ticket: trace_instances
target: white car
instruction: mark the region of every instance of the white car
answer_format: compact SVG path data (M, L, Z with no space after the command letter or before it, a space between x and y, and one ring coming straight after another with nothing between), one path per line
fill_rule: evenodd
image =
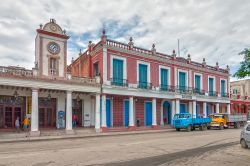
M250 123L247 123L244 127L242 131L241 130L240 143L242 147L242 148L246 148L250 147Z

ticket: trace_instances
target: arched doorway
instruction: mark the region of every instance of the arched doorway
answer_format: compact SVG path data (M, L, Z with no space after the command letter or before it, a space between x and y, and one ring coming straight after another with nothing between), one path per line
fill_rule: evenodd
M172 112L170 107L170 103L168 101L164 101L163 106L163 119L164 125L171 125L172 117Z

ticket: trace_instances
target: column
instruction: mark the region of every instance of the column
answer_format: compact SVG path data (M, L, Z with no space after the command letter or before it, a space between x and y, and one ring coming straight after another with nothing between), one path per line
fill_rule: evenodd
M173 124L173 120L175 113L176 110L175 105L175 100L172 100L171 107L172 118L170 119L172 119L171 124Z
M102 95L102 120L101 118L102 122L101 125L102 123L101 127L103 128L106 128L107 127L106 122L106 95Z
M157 122L156 109L156 98L153 98L152 103L152 126L157 126Z
M161 111L160 109L161 116L160 125L163 126L164 126L163 112L163 108L164 100L161 104Z
M40 132L38 128L38 89L32 89L32 105L31 120L31 135L40 135Z
M219 103L216 103L216 113L220 113L219 108Z
M174 86L177 86L178 80L177 69L178 68L174 67Z
M230 108L230 103L228 103L227 106L227 114L230 114L231 113Z
M133 129L134 125L134 103L132 95L130 98L129 96L129 127L132 127Z
M189 105L189 111L188 109L189 113L193 114L192 113L192 108L193 110L192 105L192 101L189 101L188 107Z
M72 93L71 91L67 91L66 94L67 94L66 99L66 132L71 131L72 131Z
M176 114L179 114L180 112L180 100L178 99L176 99L176 104L175 106L176 110L175 108L176 112L175 110Z
M239 103L238 105L238 114L242 113L241 112L241 107L240 109L241 105Z
M96 132L100 132L100 94L96 94L95 103L95 128Z
M203 111L204 117L205 117L209 116L207 114L207 103L205 102L203 102Z
M193 104L193 111L192 109L193 115L193 117L196 118L196 101L194 99L192 106Z

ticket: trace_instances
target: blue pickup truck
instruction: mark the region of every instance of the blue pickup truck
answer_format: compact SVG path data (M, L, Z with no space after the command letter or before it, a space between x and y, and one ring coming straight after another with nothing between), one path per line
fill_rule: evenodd
M199 128L201 130L206 130L208 126L209 127L212 120L211 118L204 118L202 117L192 118L192 115L189 113L179 113L181 114L176 114L174 115L173 124L174 128L178 131L180 131L180 129L186 129L188 132L192 130L195 130L195 128Z

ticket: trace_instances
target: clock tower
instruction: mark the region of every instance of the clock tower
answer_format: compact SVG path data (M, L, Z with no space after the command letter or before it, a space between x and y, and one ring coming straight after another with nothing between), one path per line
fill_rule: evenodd
M50 22L46 23L44 26L40 24L40 29L37 29L37 35L35 41L35 68L36 66L38 72L38 76L43 77L55 78L56 77L66 78L67 64L67 41L70 37L66 35L66 33L65 29L64 32L61 27L56 23L56 20L50 18Z

